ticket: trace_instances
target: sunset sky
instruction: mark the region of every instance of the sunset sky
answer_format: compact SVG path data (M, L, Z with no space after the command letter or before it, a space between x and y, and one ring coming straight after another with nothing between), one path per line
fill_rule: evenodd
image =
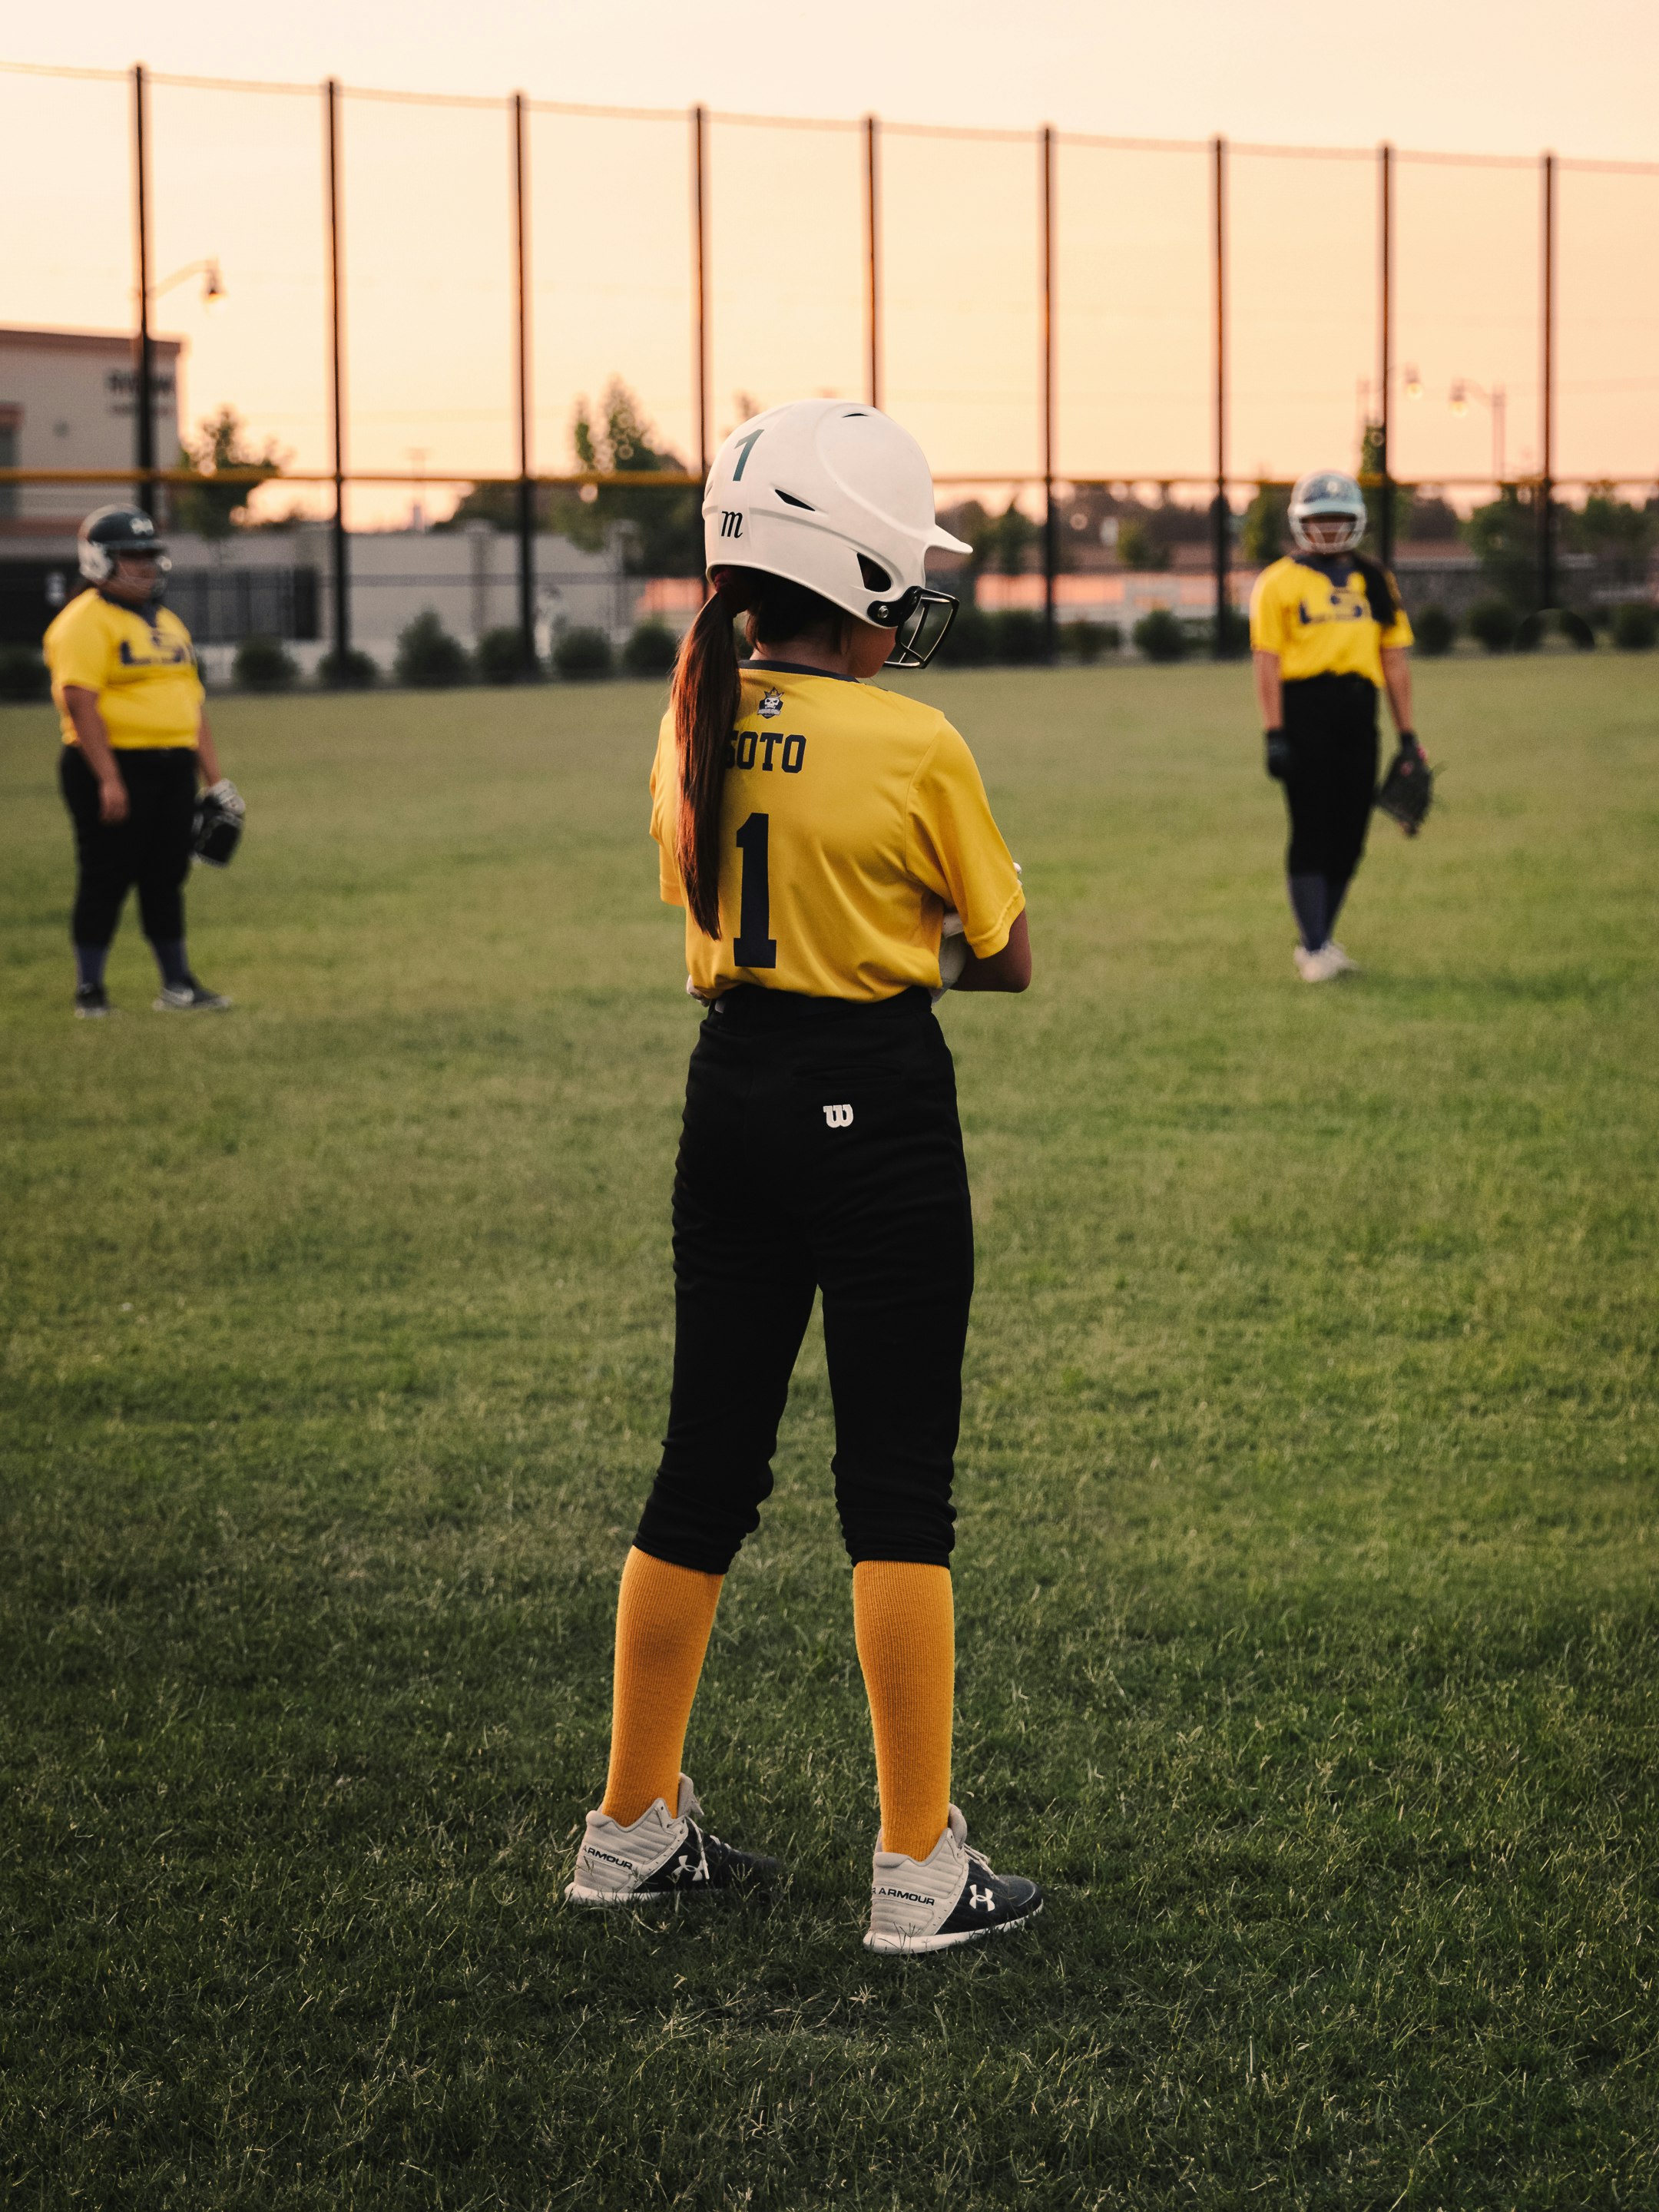
M1231 140L1232 465L1241 473L1349 463L1375 358L1375 145L1513 156L1511 167L1403 159L1398 170L1398 466L1407 475L1474 475L1491 465L1493 419L1484 400L1452 412L1453 380L1504 396L1509 469L1538 460L1539 151L1561 154L1559 470L1635 477L1659 465L1659 175L1604 174L1571 161L1659 161L1659 9L1589 0L1572 9L1420 0L1353 13L1293 0L1254 5L890 4L849 36L850 9L751 4L544 7L291 1L280 10L83 0L72 13L10 19L0 60L313 83L331 71L350 86L677 109L700 99L723 114L711 143L711 315L715 430L729 427L740 400L862 388L861 144L855 130L799 131L793 117L940 125L1197 141L1218 130ZM459 472L512 466L507 140L502 111L351 99L344 112L352 458L359 466ZM228 295L210 317L191 282L167 293L155 321L187 340L185 404L193 417L227 400L307 466L325 460L319 102L313 93L215 93L161 85L153 96L157 276L216 254ZM941 471L1026 471L1038 465L1037 158L1031 138L965 140L892 131L883 142L885 404L919 432ZM1202 149L1127 150L1066 143L1056 164L1060 466L1079 473L1154 477L1209 465L1209 175ZM621 373L679 451L692 452L687 134L684 119L605 121L538 112L531 132L537 459L566 466L572 400ZM128 98L122 85L0 75L0 189L9 210L0 322L120 328L130 313ZM1350 149L1352 158L1294 160L1245 149L1257 143ZM363 520L407 502L390 493L362 502Z

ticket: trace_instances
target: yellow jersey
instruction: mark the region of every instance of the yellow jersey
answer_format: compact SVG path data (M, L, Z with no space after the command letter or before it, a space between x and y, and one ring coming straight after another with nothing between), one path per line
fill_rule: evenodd
M64 688L70 684L94 691L112 750L196 747L204 694L190 635L179 617L153 602L142 611L107 599L94 588L76 596L58 615L45 633L43 647L65 744L76 742L76 730L64 706Z
M687 915L686 957L691 988L709 999L742 982L803 995L863 1001L887 999L915 984L938 989L941 921L948 906L961 914L969 947L981 957L1002 950L1025 899L967 743L937 708L873 686L779 664L747 665L742 672L740 714L729 747L723 792L719 940L708 939ZM681 783L672 716L664 716L651 776L651 833L659 846L661 898L671 905L686 902L676 850Z
M1394 620L1384 626L1375 618L1361 570L1348 556L1281 557L1258 575L1250 599L1251 647L1279 655L1282 680L1293 682L1326 674L1358 674L1382 688L1382 648L1410 647L1413 635L1391 577L1386 579L1394 604Z

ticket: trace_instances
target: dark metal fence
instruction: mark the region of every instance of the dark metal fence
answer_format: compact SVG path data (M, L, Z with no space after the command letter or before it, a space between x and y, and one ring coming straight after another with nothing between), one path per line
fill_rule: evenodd
M1596 481L1653 486L1659 325L1628 273L1659 240L1659 165L1263 147L886 125L570 106L512 94L506 101L205 82L176 76L15 70L10 78L125 88L131 135L137 398L131 479L151 501L160 483L193 481L160 465L153 444L153 302L173 279L157 279L155 165L218 125L200 101L315 103L322 255L306 283L324 368L315 465L286 468L284 483L329 487L332 512L331 640L350 646L349 503L356 488L431 480L514 485L523 647L533 651L536 491L544 485L700 483L717 436L716 383L760 363L792 389L823 388L808 362L915 423L949 483L997 487L1040 501L1045 636L1054 650L1061 498L1071 488L1155 484L1207 505L1215 609L1229 606L1237 494L1331 459L1351 376L1388 554L1397 485L1465 494L1508 484L1522 496L1534 536L1532 597L1548 608L1560 586L1559 501ZM381 169L481 195L459 257L434 250L402 306L425 342L471 345L504 467L451 447L435 468L353 467L352 349L348 341L347 185L354 131L374 149L352 188L373 199ZM545 470L537 465L536 305L580 297L617 370L684 308L690 389L673 399L695 465L684 471ZM1443 392L1454 416L1479 404L1495 430L1492 471L1445 470L1425 426ZM569 281L544 276L532 235L538 160L560 179L551 254ZM674 277L668 140L684 131L684 276ZM107 479L113 471L0 468L0 484ZM505 310L497 340L459 305L470 285ZM390 146L387 112L400 104L431 143ZM502 124L501 183L478 181L492 114ZM1559 473L1563 392L1572 402L1577 474ZM396 283L355 247L358 296ZM1519 469L1502 448L1523 410L1533 420ZM379 443L394 422L425 435L417 410L379 410ZM1002 451L964 450L964 423L1006 438ZM175 175L167 203L171 239L186 199ZM161 131L150 112L158 88L174 103ZM1017 358L1028 337L1033 358L1024 395ZM1559 356L1570 331L1574 369L1564 387ZM723 230L715 220L730 193L740 215ZM500 236L481 210L499 191ZM589 267L611 225L611 264ZM377 216L380 257L398 234Z
M252 635L290 641L315 641L319 636L319 576L312 567L226 568L174 569L168 580L167 600L198 644L236 643Z

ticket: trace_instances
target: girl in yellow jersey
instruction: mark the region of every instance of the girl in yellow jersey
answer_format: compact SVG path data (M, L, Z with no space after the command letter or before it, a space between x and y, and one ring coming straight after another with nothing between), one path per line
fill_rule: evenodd
M677 1331L672 1402L661 1463L622 1577L610 1774L601 1809L590 1814L568 1898L592 1905L641 1902L768 1877L776 1865L707 1832L680 1754L723 1577L769 1492L777 1426L815 1295L821 1291L836 1431L835 1492L853 1575L854 1629L872 1710L881 1815L867 1944L879 1952L943 1949L1029 1920L1042 1905L1035 1883L993 1873L949 1799L953 1673L951 1483L973 1267L972 1227L951 1056L933 1011L947 917L960 922L958 988L1021 992L1031 974L1023 891L966 744L938 709L865 684L882 665L922 666L948 628L955 602L926 586L927 551L957 544L938 528L926 458L908 434L872 408L817 399L773 409L739 427L714 460L703 508L712 592L683 646L651 781L663 899L687 908L688 989L709 1006L692 1058L673 1200ZM740 669L732 635L740 615L755 653Z
M1377 562L1357 552L1368 520L1363 495L1352 477L1328 470L1301 477L1292 492L1287 515L1296 552L1264 569L1252 591L1250 620L1257 696L1265 732L1267 773L1284 785L1290 823L1286 869L1290 900L1300 933L1294 957L1297 972L1307 982L1327 982L1356 966L1331 934L1350 883L1360 863L1378 780L1378 694L1387 690L1402 755L1421 757L1413 722L1409 649L1413 637L1392 579Z
M77 975L74 1009L77 1018L100 1018L111 1012L104 979L109 951L129 888L137 888L142 926L161 971L156 1011L224 1011L231 1001L203 984L189 967L182 889L191 863L199 781L222 811L240 823L244 803L221 772L191 639L184 623L161 604L171 562L149 515L140 508L117 505L98 509L81 525L78 563L89 587L67 604L48 629L42 643L62 726L60 784L75 832L77 877L71 927Z

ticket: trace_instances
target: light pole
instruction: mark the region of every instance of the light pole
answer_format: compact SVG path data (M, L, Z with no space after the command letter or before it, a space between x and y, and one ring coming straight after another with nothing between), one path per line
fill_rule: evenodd
M1495 483L1501 488L1505 479L1505 437L1506 398L1504 386L1495 386L1489 389L1471 380L1459 378L1451 382L1448 399L1453 415L1460 417L1467 413L1471 398L1489 409L1492 416L1493 474Z
M410 527L416 533L423 533L427 526L424 501L424 466L430 455L431 449L422 447L410 447L404 450L415 468L415 495L411 504Z

